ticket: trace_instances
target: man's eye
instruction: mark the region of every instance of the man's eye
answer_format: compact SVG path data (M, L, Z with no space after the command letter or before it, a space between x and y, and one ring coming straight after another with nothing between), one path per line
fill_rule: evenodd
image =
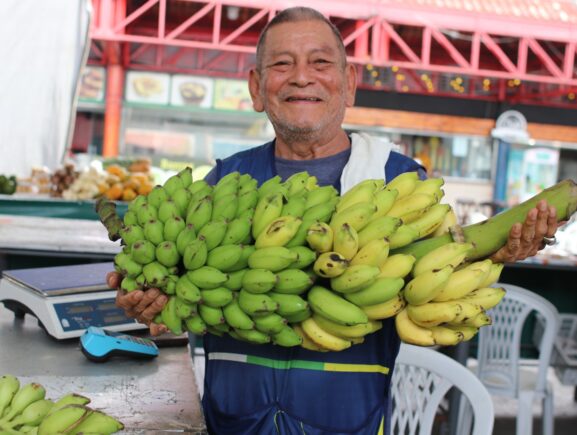
M318 59L314 60L314 63L317 64L327 64L332 63L328 60L324 59L320 58L322 59Z

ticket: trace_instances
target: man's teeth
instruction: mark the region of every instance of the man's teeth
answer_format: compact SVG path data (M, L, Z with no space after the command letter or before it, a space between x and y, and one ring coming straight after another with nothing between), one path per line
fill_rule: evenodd
M320 99L314 97L302 98L290 97L289 96L288 101L320 101Z

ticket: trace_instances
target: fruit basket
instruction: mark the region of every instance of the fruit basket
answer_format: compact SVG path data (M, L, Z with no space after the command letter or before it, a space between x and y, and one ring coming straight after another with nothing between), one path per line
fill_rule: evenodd
M565 385L577 385L577 314L564 313L560 315L560 324L558 333L555 340L550 364L554 369L557 376L561 383ZM537 313L535 326L533 334L533 343L539 348L543 333L544 319Z

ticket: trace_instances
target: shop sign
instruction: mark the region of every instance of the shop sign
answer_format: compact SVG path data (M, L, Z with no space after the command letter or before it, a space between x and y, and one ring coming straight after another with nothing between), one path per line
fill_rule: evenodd
M496 127L492 131L492 137L511 143L526 143L529 141L530 137L527 131L527 120L521 112L513 110L508 110L501 114L496 121Z

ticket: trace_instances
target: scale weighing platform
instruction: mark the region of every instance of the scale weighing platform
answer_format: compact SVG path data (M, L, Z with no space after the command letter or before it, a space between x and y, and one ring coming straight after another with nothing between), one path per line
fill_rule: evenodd
M79 338L89 326L105 328L112 331L125 331L141 329L148 329L148 327L125 315L123 310L115 306L116 290L108 288L105 281L106 274L113 270L113 262L106 263L10 270L3 271L0 283L0 301L18 317L22 317L27 313L37 318L40 326L45 329L48 334L57 339Z

